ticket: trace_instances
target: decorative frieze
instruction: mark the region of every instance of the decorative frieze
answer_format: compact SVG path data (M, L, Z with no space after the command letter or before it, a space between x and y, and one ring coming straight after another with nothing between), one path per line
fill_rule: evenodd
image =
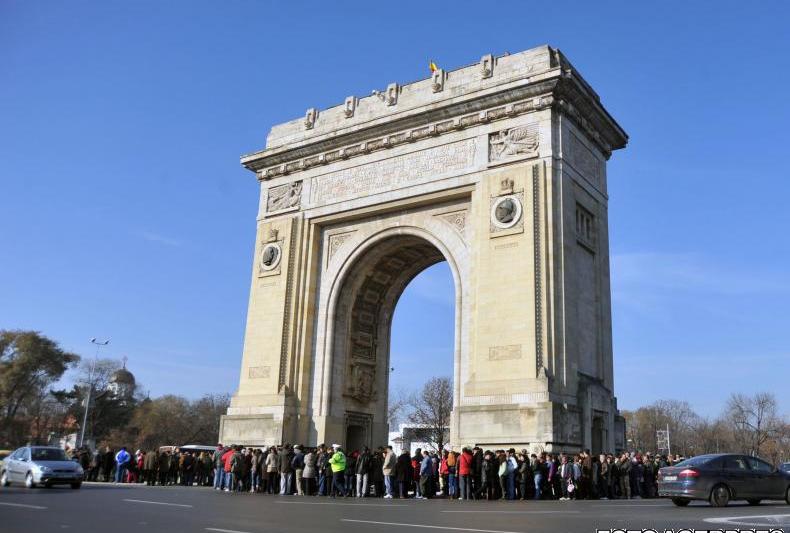
M434 136L482 124L548 108L554 103L554 96L548 95L536 97L447 120L434 123L376 138L360 143L354 144L341 148L317 154L282 165L271 166L258 172L259 179L266 180L297 171L301 171L327 164L340 160L359 156L378 150L390 148L411 142L415 142L427 137Z
M311 204L315 206L333 202L337 202L372 194L379 191L403 187L419 181L430 180L438 174L461 171L473 166L476 147L476 139L472 138L412 153L401 155L362 166L354 167L314 178L311 184Z

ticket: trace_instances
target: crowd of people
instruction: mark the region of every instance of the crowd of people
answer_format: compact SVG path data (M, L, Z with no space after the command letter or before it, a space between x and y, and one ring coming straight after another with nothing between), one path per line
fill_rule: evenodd
M528 453L527 450L483 450L478 447L436 452L417 449L413 456L405 449L397 456L390 446L372 451L366 448L347 453L339 445L310 448L285 444L262 449L219 445L214 453L183 451L169 449L129 452L124 447L116 452L108 447L94 452L84 449L72 452L73 458L82 464L86 481L98 481L155 485L212 486L217 490L287 495L402 498L425 499L439 497L463 500L486 499L586 499L651 498L657 495L657 469L680 462L683 457L633 453L591 455L588 450L577 454Z
M219 445L213 453L167 450L129 453L124 447L116 452L108 448L92 453L84 449L75 454L75 459L82 463L87 480L160 485L211 486L220 491L307 496L407 498L426 499L440 497L462 500L616 499L649 498L657 496L657 469L682 461L683 457L633 453L591 455L588 450L575 454L529 453L525 450L484 450L478 447L438 452L417 449L413 456L405 449L398 456L390 446L371 450L365 448L346 453L340 445L313 447L286 444L264 448Z
M180 451L171 447L166 447L159 450L137 451L132 455L124 446L118 452L108 447L92 452L85 447L71 452L71 457L82 465L85 481L97 481L121 483L145 483L149 485L158 485L211 486L214 478L214 467L213 454L209 452L194 453L190 451Z

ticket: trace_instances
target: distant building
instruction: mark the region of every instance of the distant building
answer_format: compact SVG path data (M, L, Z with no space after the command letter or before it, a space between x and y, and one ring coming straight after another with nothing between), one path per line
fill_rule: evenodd
M388 437L388 444L392 447L396 454L401 452L404 449L408 449L410 454L414 454L418 448L424 450L436 451L436 446L432 443L426 442L420 434L421 427L413 424L400 424L397 431L389 432ZM445 442L449 441L449 428L445 428ZM444 447L449 448L449 442Z
M130 371L126 369L126 356L123 359L123 367L113 374L107 387L107 391L113 398L121 400L130 400L133 396L136 386L136 381L134 376Z

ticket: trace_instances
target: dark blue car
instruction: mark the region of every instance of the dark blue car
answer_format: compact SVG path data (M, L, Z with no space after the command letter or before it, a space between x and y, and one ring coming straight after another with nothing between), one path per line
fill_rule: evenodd
M745 500L751 505L757 505L763 500L784 500L790 505L790 473L774 467L762 459L738 454L709 454L694 457L671 467L661 468L657 477L659 497L669 497L677 506L686 506L692 500L708 500L712 506L724 507L732 500Z

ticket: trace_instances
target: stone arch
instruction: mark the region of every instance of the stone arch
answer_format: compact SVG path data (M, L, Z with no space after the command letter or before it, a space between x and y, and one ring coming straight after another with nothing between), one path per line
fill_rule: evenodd
M468 248L460 233L451 224L432 213L419 213L410 215L408 225L401 219L381 227L362 226L342 247L339 254L323 274L319 298L319 321L317 331L316 361L313 383L313 419L323 421L323 427L315 427L314 431L328 440L344 440L350 423L358 426L368 420L367 443L376 445L385 443L387 423L386 418L391 321L395 306L408 283L425 268L442 261L447 261L452 275L455 293L453 380L456 406L460 396L462 366L467 344L464 327L464 294L469 268Z

